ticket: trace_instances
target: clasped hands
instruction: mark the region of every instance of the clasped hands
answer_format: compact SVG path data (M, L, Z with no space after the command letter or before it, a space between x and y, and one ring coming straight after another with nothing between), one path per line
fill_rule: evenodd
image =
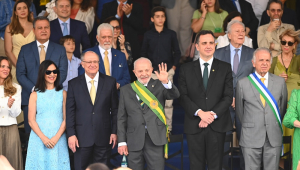
M205 112L201 110L200 111L199 110L197 114L201 119L201 120L199 124L199 128L205 128L214 121L215 117L214 119L214 115L216 115L216 114L210 111L207 111Z
M127 4L123 4L122 1L118 6L117 11L117 15L120 17L122 17L125 12L125 15L129 15L130 14L132 10L133 4L130 4L130 5L126 3Z
M49 138L45 136L42 140L43 144L48 148L50 149L54 148L54 147L57 143L59 139L59 137L55 136L50 139Z

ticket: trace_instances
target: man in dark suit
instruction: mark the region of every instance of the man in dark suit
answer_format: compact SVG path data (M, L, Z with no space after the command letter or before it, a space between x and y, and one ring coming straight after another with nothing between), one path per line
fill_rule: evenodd
M219 2L221 8L229 13L235 11L239 11L242 15L243 23L245 23L246 29L246 35L250 35L251 39L252 37L253 47L256 48L257 46L257 30L259 22L259 21L256 17L253 9L251 3L250 3L245 0L220 0Z
M91 47L90 42L85 23L80 21L76 20L70 18L71 10L71 4L70 0L56 0L55 3L54 11L55 11L58 17L58 18L50 22L51 29L51 33L50 40L54 42L59 44L59 42L60 38L66 35L70 35L74 37L75 39L75 47L74 56L78 58L80 58L81 50L85 50Z
M130 83L130 77L127 63L126 58L124 53L120 51L113 48L112 47L113 28L110 24L104 23L97 28L98 32L97 39L99 43L99 45L98 45L86 50L87 51L92 51L96 53L96 54L100 56L99 71L103 74L114 77L116 79L117 83L117 89L129 83ZM78 70L78 74L80 75L84 73L84 69L81 65ZM108 62L106 66L106 61Z
M66 129L69 147L74 153L75 170L85 170L90 163L100 162L107 164L109 159L111 145L113 142L113 149L117 141L117 123L118 101L118 97L116 87L116 79L98 72L99 68L99 56L90 50L82 55L82 65L85 70L85 74L71 80L68 84L68 89L66 107Z
M229 106L232 104L233 94L232 72L230 64L227 63L214 58L213 56L215 49L215 40L214 35L211 31L203 30L196 35L196 47L200 55L199 60L182 65L180 69L179 80L180 102L185 110L184 132L186 133L189 151L190 165L191 170L204 170L206 166L206 161L209 170L220 170L222 167L223 151L226 133L233 128L229 110Z
M124 34L126 39L130 44L132 49L132 55L134 60L135 60L141 56L139 56L140 52L140 46L138 38L138 32L142 31L143 27L143 10L141 5L140 4L131 2L131 0L114 0L114 1L104 4L103 7L101 19L101 23L103 23L108 17L112 16L116 16L116 18L120 19L121 29L122 34Z
M22 109L24 114L24 118L25 132L30 134L30 127L28 123L28 105L29 97L35 85L37 80L39 67L41 62L45 60L52 60L58 67L61 75L60 80L61 85L66 79L68 66L66 52L64 47L53 42L49 41L50 33L50 25L49 20L45 17L36 17L33 23L34 33L37 40L23 46L22 47L18 57L16 69L16 75L18 81L22 87Z
M144 166L144 158L147 164L147 169L152 170L164 170L164 146L167 142L166 132L167 132L164 110L162 106L165 106L165 99L171 100L179 97L179 91L171 82L168 78L167 65L163 64L159 65L159 71L154 71L158 78L157 80L152 79L151 76L153 68L150 60L142 57L135 61L134 66L134 72L138 80L121 88L121 92L118 115L118 151L122 156L123 154L128 155L128 164L131 169L138 170L142 170ZM139 84L137 87L141 88L145 88L144 92L153 95L151 102L145 101L145 95L136 91L136 85L134 84ZM161 109L162 120L157 115L155 107ZM161 107L157 106L161 103Z
M249 75L253 70L253 66L251 61L253 56L254 49L248 47L243 45L245 38L245 27L243 23L239 21L233 20L227 24L228 37L231 43L227 46L216 50L214 57L220 60L231 64L232 69L233 85L233 102L229 108L232 122L235 122L235 125L237 134L237 138L240 139L241 129L241 124L235 113L235 88L238 80ZM242 154L240 151L240 168L241 170L245 169L244 159ZM229 143L225 148L226 152L229 148ZM226 163L228 163L228 159L225 159Z

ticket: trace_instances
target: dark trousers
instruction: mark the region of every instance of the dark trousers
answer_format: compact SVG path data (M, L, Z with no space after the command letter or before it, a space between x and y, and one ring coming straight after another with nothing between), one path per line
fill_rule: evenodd
M31 128L28 122L28 105L22 105L21 108L23 110L24 118L24 125L25 131L28 135L30 133L31 129Z
M190 169L193 170L205 170L207 164L209 170L221 170L222 168L222 163L224 147L225 137L226 133L222 133L214 131L209 125L207 128L203 128L203 129L200 133L194 134L186 134L188 146L190 163Z
M90 164L95 163L103 163L107 165L108 165L109 158L111 153L111 145L105 146L97 146L94 144L93 146L89 147L82 147L76 148L76 152L74 154L74 164L75 170L85 170Z

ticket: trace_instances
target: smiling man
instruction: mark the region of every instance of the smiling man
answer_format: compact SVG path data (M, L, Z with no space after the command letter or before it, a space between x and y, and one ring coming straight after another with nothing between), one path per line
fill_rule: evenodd
M180 69L179 80L180 102L185 110L184 132L186 133L189 151L190 164L191 170L205 170L206 162L209 170L220 170L222 167L223 151L226 133L233 128L229 110L230 105L232 104L233 96L232 72L231 65L227 63L214 58L215 47L216 45L214 35L211 31L201 30L196 37L196 47L199 52L199 60L184 64Z
M238 81L236 89L236 112L240 121L242 126L240 139L239 143L242 149L245 161L245 170L260 170L262 164L264 170L271 170L278 169L281 150L282 148L282 127L281 122L285 114L287 105L287 89L285 81L282 77L277 76L268 72L271 66L272 58L270 50L266 48L258 48L253 55L252 63L255 68L255 72L244 78Z

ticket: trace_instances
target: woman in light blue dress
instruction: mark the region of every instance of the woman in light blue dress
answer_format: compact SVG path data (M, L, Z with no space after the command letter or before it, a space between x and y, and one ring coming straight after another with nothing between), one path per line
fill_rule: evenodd
M66 119L66 92L62 90L62 88L59 83L60 74L58 68L53 61L45 60L40 64L38 77L34 92L30 94L28 120L32 130L30 134L25 169L28 170L70 170L70 166L67 142L67 139L65 134L66 124L65 117Z

